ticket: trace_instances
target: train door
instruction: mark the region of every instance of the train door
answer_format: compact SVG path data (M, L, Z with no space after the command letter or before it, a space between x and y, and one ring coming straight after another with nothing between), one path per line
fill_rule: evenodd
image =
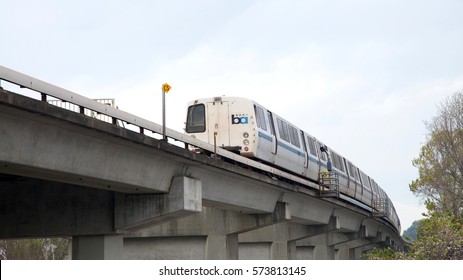
M272 137L272 154L274 154L274 156L277 152L278 143L277 142L277 137L276 137L274 121L273 115L270 111L266 111L268 112L268 118L269 120Z
M308 166L309 164L308 172L307 176L312 179L315 180L319 180L318 175L320 171L320 160L318 155L316 146L316 142L313 137L307 134L306 135L307 144L306 145L308 149L309 155L308 153L309 159L309 161Z
M357 200L361 200L363 190L362 181L360 170L359 168L355 167L355 171L358 179L357 178L358 183L356 187L356 193L355 197Z
M214 102L207 102L207 112L208 133L208 142L216 145L217 146L221 146L230 147L230 130L229 107L229 103L225 101L216 101Z
M355 197L356 187L356 180L355 176L354 167L351 162L347 160L344 158L342 158L342 160L346 169L347 179L347 190L346 190L349 196L354 197Z
M304 152L304 167L307 168L308 166L308 151L306 142L306 138L303 131L300 131L301 133L302 144ZM304 170L304 175L306 175L306 170Z

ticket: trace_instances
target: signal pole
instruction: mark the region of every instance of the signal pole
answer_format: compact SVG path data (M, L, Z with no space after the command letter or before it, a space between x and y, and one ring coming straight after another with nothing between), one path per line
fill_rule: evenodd
M162 129L163 141L167 141L166 130L166 118L165 114L166 114L165 98L165 94L168 93L171 88L171 86L166 83L162 85L162 120L163 124L162 125Z

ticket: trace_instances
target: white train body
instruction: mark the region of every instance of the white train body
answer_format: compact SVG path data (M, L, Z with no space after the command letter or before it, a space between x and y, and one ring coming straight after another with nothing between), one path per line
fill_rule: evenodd
M320 172L327 169L327 157L319 148L325 145L309 134L301 130L284 119L255 102L249 99L234 97L215 97L196 100L189 103L185 132L199 139L219 147L233 151L247 157L255 159L276 166L314 181L318 182ZM350 198L374 209L376 205L372 205L373 198L383 198L386 204L388 218L400 233L400 222L391 201L377 183L349 161L333 150L327 147L332 163L332 169L338 174L340 193Z

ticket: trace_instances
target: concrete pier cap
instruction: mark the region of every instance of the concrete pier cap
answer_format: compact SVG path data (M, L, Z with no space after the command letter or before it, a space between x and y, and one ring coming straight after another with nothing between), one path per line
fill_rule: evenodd
M115 203L115 229L119 232L138 230L172 220L177 219L193 214L198 213L202 211L202 190L201 181L196 179L184 176L177 176L172 179L171 185L167 194L144 194L140 195L126 194L116 194Z

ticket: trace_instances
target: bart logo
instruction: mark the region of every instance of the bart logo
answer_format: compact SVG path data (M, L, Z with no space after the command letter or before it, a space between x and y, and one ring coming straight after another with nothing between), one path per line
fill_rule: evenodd
M233 113L231 116L231 120L232 124L248 124L248 117L246 116L235 116Z

